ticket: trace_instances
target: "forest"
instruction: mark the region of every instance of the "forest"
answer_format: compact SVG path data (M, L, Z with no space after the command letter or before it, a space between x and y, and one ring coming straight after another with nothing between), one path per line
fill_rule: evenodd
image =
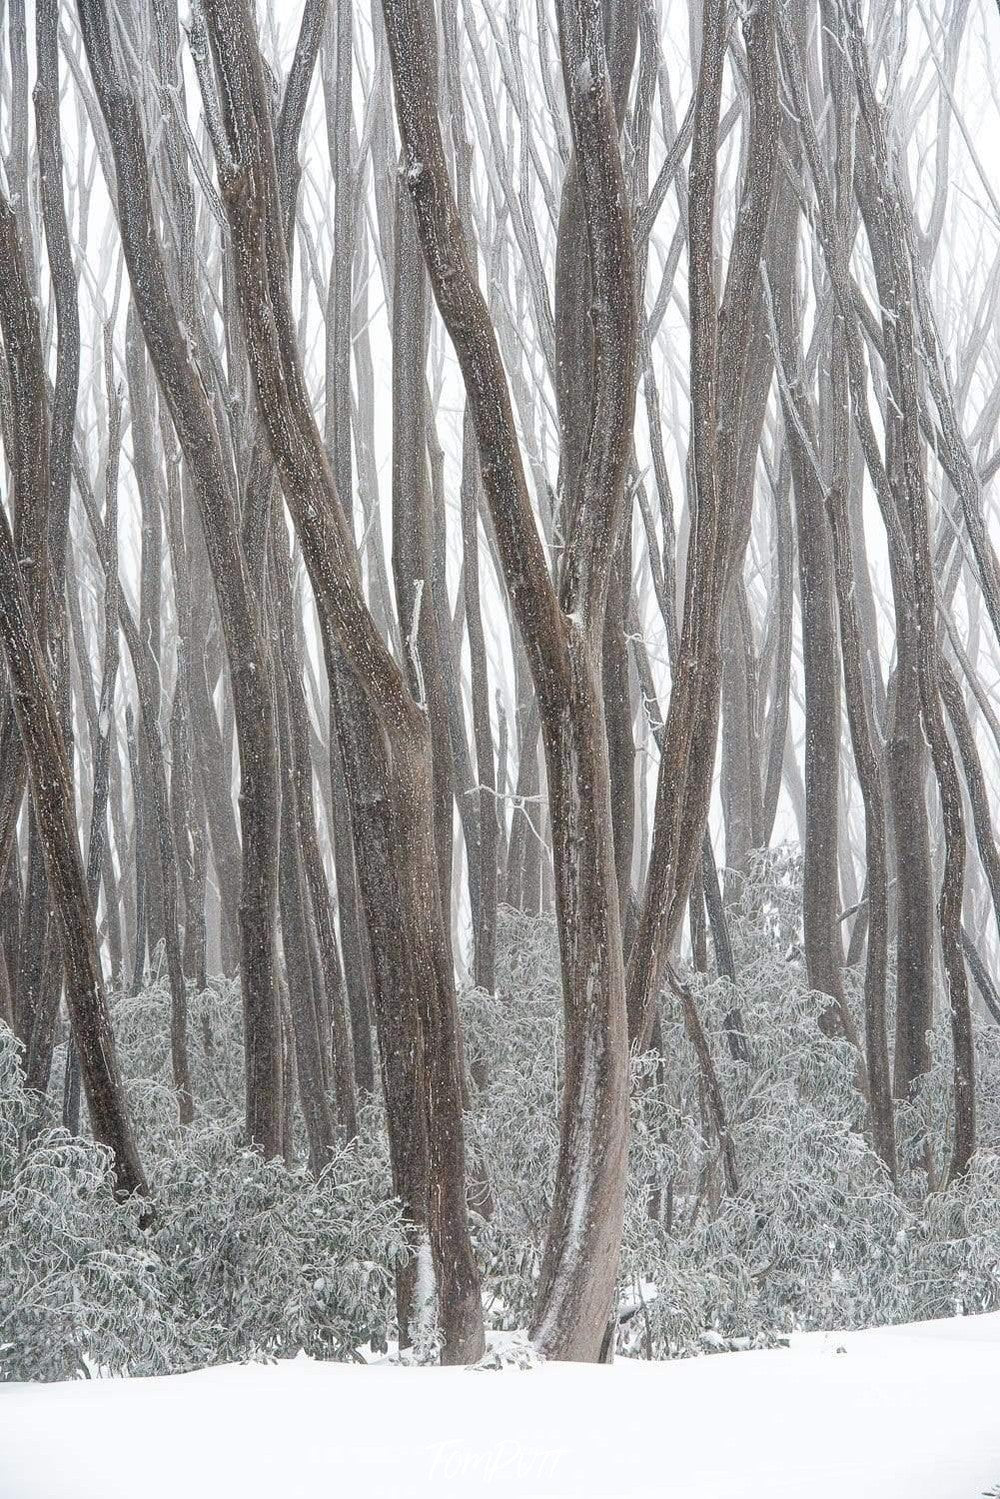
M1000 546L996 506L1000 411L1000 16L990 0L294 0L0 0L0 1387L294 1360L521 1368L783 1349L798 1336L1000 1311Z

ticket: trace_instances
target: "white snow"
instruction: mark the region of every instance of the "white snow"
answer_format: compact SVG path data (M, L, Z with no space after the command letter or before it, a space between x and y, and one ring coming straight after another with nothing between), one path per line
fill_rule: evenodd
M430 1239L424 1234L418 1247L416 1257L416 1279L413 1298L413 1308L410 1332L414 1347L422 1350L431 1346L433 1342L437 1315L437 1291Z
M610 1368L560 1364L498 1372L320 1364L301 1359L275 1366L226 1367L165 1379L0 1386L0 1496L4 1499L241 1499L317 1499L321 1496L518 1496L662 1496L679 1499L975 1499L1000 1482L1000 1316L996 1315L898 1328L800 1337L790 1349L718 1355L660 1364L620 1361Z

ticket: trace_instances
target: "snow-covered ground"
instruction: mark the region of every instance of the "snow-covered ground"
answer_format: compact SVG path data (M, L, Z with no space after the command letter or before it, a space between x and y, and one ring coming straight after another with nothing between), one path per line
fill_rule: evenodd
M612 1369L564 1365L498 1372L333 1365L299 1360L274 1366L226 1367L171 1378L0 1386L0 1499L331 1499L335 1496L574 1496L654 1495L682 1499L975 1499L1000 1483L1000 1314L858 1333L801 1337L787 1350L712 1355L663 1365L620 1361Z

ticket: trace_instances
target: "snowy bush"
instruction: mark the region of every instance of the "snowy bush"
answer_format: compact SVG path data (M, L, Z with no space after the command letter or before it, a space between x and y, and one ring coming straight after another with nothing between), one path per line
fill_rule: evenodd
M865 1134L865 1112L851 1046L824 1034L817 1021L829 1001L807 989L801 955L801 860L786 849L756 859L729 914L739 983L686 973L718 1072L739 1180L735 1194L726 1189L719 1140L706 1103L703 1079L675 997L661 997L661 1051L633 1061L632 1122L623 1258L621 1351L659 1358L710 1347L765 1345L800 1329L860 1326L990 1309L1000 1304L1000 1034L992 1025L976 1029L981 1150L966 1181L929 1192L924 1160L933 1159L942 1178L950 1155L951 1052L943 1016L932 1038L933 1067L914 1102L898 1108L901 1154L911 1163L896 1189ZM499 930L497 995L470 992L463 1001L469 1054L482 1080L469 1130L476 1171L488 1178L490 1214L477 1221L477 1244L487 1275L488 1314L499 1329L528 1323L543 1245L557 1150L561 1015L555 923L503 911ZM848 973L848 997L861 1028L861 975ZM731 1050L727 1028L734 1008L742 1018L744 1045Z
M481 1080L467 1131L472 1177L489 1183L484 1212L476 1216L476 1246L484 1268L487 1314L497 1329L511 1330L528 1326L548 1218L558 1145L557 1075L561 1059L560 979L557 940L553 921L500 908L496 994L473 990L464 996L463 1011L470 1069Z
M136 995L125 993L114 996L113 1008L115 1031L143 1153L157 1158L170 1152L180 1132L170 1050L170 994L166 975L162 973ZM236 1121L243 1112L244 1068L242 1005L239 978L214 977L205 991L188 994L188 1050L192 1084L199 1120Z
M240 1141L237 1127L197 1123L183 1135L183 1148L157 1165L153 1184L162 1221L152 1240L168 1272L170 1301L177 1321L177 1334L185 1365L292 1355L302 1350L316 1357L349 1357L361 1344L386 1342L393 1314L393 1267L408 1251L399 1214L388 1190L383 1155L360 1140L342 1149L317 1181L302 1166L290 1172L280 1160L267 1161Z
M729 1059L721 1019L732 996L707 992L698 997L722 1084L738 1175L738 1191L725 1192L717 1142L701 1110L697 1064L679 1020L666 1016L663 1047L671 1065L659 1070L671 1080L641 1095L633 1141L633 1186L622 1269L630 1282L644 1277L656 1284L658 1295L631 1324L626 1343L641 1342L659 1357L716 1339L765 1343L796 1328L847 1326L894 1320L902 1314L906 1289L893 1267L906 1212L882 1165L859 1132L852 1107L836 1110L854 1074L849 1049L822 1036L817 1023L822 1003L818 996L785 994L778 1008L741 989L740 998L750 1055L748 1064Z
M364 1343L384 1344L393 1331L393 1269L410 1250L390 1187L383 1132L376 1116L365 1116L359 1139L342 1149L318 1180L279 1161L266 1161L242 1142L235 1109L228 1118L220 1095L216 1118L206 1113L182 1132L146 1026L162 1026L162 995L157 992L115 1006L127 1049L144 1046L151 1077L133 1079L129 1089L142 1127L156 1219L151 1229L139 1228L139 1204L115 1200L109 1156L100 1147L56 1129L30 1134L31 1106L25 1091L17 1041L0 1024L0 1379L55 1379L90 1373L157 1374L229 1360L291 1356L302 1350L318 1357L350 1357Z
M137 1206L115 1200L109 1154L92 1143L72 1138L61 1128L30 1134L31 1111L20 1067L20 1047L9 1030L0 1023L0 1377L8 1379L59 1379L104 1368L115 1370L133 1366L144 1372L163 1373L172 1367L175 1354L171 1320L164 1307L159 1262L140 1226Z
M736 1168L736 1191L726 1182L720 1140L679 1002L670 991L660 997L660 1050L634 1060L618 1351L657 1359L710 1348L768 1345L799 1329L844 1328L989 1310L1000 1305L1000 1027L976 1026L980 1150L965 1180L945 1186L951 1147L951 1045L943 1002L931 1038L932 1067L913 1100L896 1109L902 1171L895 1187L868 1140L853 1050L818 1026L827 1001L807 988L800 951L800 860L780 849L755 862L729 912L738 981L685 973L717 1071ZM375 1105L365 1107L358 1139L342 1149L318 1181L309 1176L299 1121L289 1166L249 1150L242 1135L242 1016L238 981L220 980L190 999L189 1044L198 1111L193 1127L180 1129L170 1071L168 992L159 978L138 996L116 996L113 1016L157 1214L152 1229L140 1229L137 1206L115 1200L107 1155L90 1141L72 1139L25 1095L15 1038L0 1027L0 1378L54 1378L95 1371L154 1373L231 1360L294 1356L349 1358L366 1345L383 1349L396 1335L392 1274L398 1259L413 1252L392 1193L384 1120ZM553 920L500 911L496 994L471 989L461 997L471 1079L467 1132L473 1229L494 1350L529 1326L547 1227L558 1146L562 1019L557 939ZM847 974L848 998L861 1028L860 974ZM432 1354L436 1332L429 1327L410 1361ZM734 1013L742 1024L740 1045L731 1044Z

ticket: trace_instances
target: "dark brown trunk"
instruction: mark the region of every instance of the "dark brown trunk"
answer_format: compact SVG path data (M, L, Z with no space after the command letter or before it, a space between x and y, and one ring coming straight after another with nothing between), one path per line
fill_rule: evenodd
M232 237L234 278L261 421L302 548L320 615L330 678L339 667L334 642L368 700L384 743L385 779L381 788L394 837L381 854L396 898L390 903L408 987L394 996L398 1007L413 1006L423 1044L428 1087L410 1098L410 1108L425 1112L427 1123L428 1194L418 1220L428 1221L446 1360L463 1362L480 1357L484 1341L478 1277L469 1238L465 1191L461 1053L447 917L442 910L435 839L431 738L426 709L414 701L383 642L361 592L354 547L305 386L289 302L287 261L281 224L272 127L254 29L245 0L212 0L206 11L215 65L222 79L223 126L227 139L216 139L216 159ZM209 102L215 85L202 60L199 77ZM370 932L374 913L366 900Z

